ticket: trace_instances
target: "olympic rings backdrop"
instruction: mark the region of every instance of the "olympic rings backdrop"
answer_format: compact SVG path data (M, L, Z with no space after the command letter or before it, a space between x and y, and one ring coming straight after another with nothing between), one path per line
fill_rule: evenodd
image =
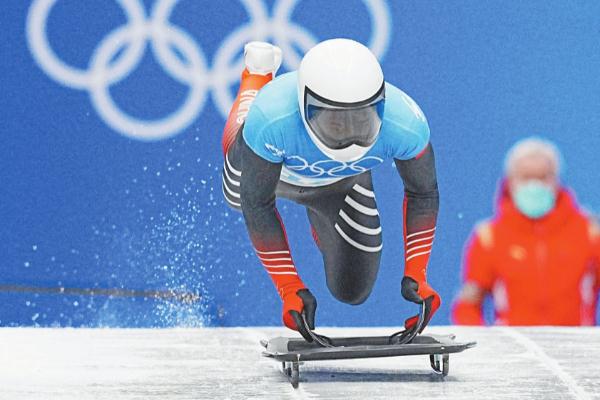
M221 131L241 74L243 45L250 40L268 40L283 48L283 72L296 69L305 51L322 39L347 36L367 44L381 61L387 80L405 90L420 105L430 123L442 195L439 225L428 278L442 296L443 304L433 323L449 323L449 306L459 287L462 247L475 223L491 214L504 154L514 141L526 135L543 135L559 144L567 164L564 181L576 191L583 205L596 211L600 202L596 154L600 144L600 61L600 3L536 0L521 4L501 2L469 3L366 0L329 1L301 0L108 0L100 2L65 0L5 1L0 18L2 33L0 67L2 145L0 151L0 325L111 326L198 326L271 325L280 324L280 301L253 253L240 215L227 209L220 192ZM390 160L376 168L374 177L386 245L376 286L368 302L356 308L336 302L326 289L320 256L312 241L304 209L285 200L279 203L299 271L319 301L318 325L397 325L416 309L401 299L399 288L402 269L402 184Z

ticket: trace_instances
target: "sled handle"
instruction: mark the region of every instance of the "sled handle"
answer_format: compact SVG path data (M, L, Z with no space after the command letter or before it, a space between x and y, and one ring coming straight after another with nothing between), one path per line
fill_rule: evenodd
M403 330L392 334L389 338L389 344L405 344L409 343L424 329L425 325L425 314L426 306L424 300L420 306L420 311L417 322L412 328ZM398 338L397 342L393 343L395 338Z
M310 329L307 321L305 313L303 309L301 316L302 314L302 322L306 330L315 343L319 344L322 347L334 347L331 342L332 342L331 339L326 336L318 334Z

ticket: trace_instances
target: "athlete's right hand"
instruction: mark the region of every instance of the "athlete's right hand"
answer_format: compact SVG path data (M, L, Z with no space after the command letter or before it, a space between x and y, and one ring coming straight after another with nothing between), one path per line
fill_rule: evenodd
M288 291L283 297L283 323L289 328L298 331L309 343L313 340L306 328L302 318L302 313L304 312L309 329L313 330L315 327L315 315L317 304L316 299L307 288L301 288L297 290Z

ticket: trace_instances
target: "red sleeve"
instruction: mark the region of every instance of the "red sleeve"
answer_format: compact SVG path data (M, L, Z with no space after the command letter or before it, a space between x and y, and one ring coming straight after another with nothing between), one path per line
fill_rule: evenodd
M492 229L490 223L484 223L476 228L465 248L463 260L463 276L464 282L469 282L474 283L486 292L491 292L495 278L493 267L493 260L491 254L491 249L493 245Z
M594 217L590 216L588 223L588 231L591 249L591 262L588 267L589 269L580 287L582 302L582 306L581 315L582 325L594 325L596 321L598 298L600 290L600 227ZM587 280L591 278L591 283Z
M437 217L439 206L439 196L435 166L435 159L432 145L428 144L418 157L410 160L394 160L398 171L402 179L405 191L403 212L404 218L404 230L405 268L404 275L412 278L418 282L426 282L426 273L435 235Z
M490 292L493 285L494 279L493 267L490 248L493 244L493 240L491 226L487 223L479 226L472 235L467 244L464 251L463 262L463 279L465 284L474 284L483 292ZM452 307L451 316L453 323L461 325L486 325L482 313L482 298L475 301L466 298L465 287Z
M273 78L272 74L264 75L250 74L246 68L242 75L237 97L232 107L223 133L222 144L224 154L228 153L230 147L234 145L240 146L241 170L236 172L229 164L229 160L226 155L226 164L234 175L239 177L240 192L237 205L241 207L249 234L256 253L265 270L269 275L282 299L289 293L295 294L298 290L305 287L299 276L294 262L291 255L284 224L276 207L276 190L281 171L281 163L269 162L253 152L248 146L240 130L244 124L250 108L259 90ZM230 204L237 199L232 198L228 200Z
M243 172L240 179L241 197L241 206L247 229L257 255L275 285L282 300L290 293L294 294L300 289L305 287L299 276L291 255L284 224L276 207L276 189L282 166L265 160L253 152L243 140L240 140L242 157Z
M593 220L590 225L590 232L591 240L593 251L593 257L595 269L595 279L596 277L595 286L595 304L597 304L597 300L600 290L600 227L597 222L598 221Z
M458 299L454 304L452 308L451 314L451 318L453 323L459 325L484 326L485 324L481 309L481 304L477 304Z

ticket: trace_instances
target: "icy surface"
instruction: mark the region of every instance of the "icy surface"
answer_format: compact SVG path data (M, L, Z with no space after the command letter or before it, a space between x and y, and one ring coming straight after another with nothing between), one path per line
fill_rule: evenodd
M427 356L419 356L357 360L307 362L301 366L301 381L299 390L294 390L278 369L280 364L262 357L258 340L291 333L282 329L268 328L214 328L153 330L137 329L55 329L13 328L0 329L0 399L287 399L308 398L331 399L378 399L403 397L417 399L600 399L600 328L488 328L434 327L426 329L428 333L455 333L459 341L477 340L478 347L450 356L450 375L442 380L432 372ZM389 334L392 330L380 328L374 329L326 328L319 330L324 334L336 336Z

